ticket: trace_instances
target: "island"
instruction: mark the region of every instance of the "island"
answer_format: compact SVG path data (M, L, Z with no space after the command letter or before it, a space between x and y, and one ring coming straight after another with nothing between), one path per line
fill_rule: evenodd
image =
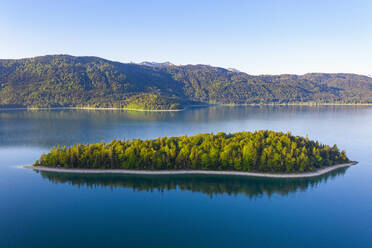
M356 163L350 161L346 155L345 151L340 151L336 145L330 146L321 144L306 137L295 136L290 133L277 132L265 130L250 132L240 132L229 134L221 132L214 134L199 134L192 136L167 137L145 140L138 139L128 140L114 140L109 143L102 142L97 144L76 144L70 147L53 147L47 154L43 154L33 165L28 167L38 170L51 171L89 173L115 173L138 174L207 174L240 175L272 177L304 177L317 176L342 167L346 167Z
M32 58L18 59L0 59L0 108L53 108L116 109L146 111L178 111L183 109L187 106L220 104L235 105L321 105L360 104L367 105L372 104L372 78L362 75L343 73L310 73L302 75L250 75L239 71L205 65L174 65L170 63L120 63L96 57L79 57L67 55L49 55Z

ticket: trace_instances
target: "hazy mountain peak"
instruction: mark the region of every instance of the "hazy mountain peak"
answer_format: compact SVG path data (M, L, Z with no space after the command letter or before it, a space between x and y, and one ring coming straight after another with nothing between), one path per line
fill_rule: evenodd
M153 62L145 61L138 64L148 66L154 67L157 66L170 66L175 65L168 61L166 62Z
M237 69L233 68L226 68L228 71L240 73L241 71Z

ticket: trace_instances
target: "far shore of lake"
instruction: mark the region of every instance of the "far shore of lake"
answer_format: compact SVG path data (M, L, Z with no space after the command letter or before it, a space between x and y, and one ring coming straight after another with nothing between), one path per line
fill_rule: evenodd
M187 107L180 109L175 109L157 110L137 109L131 108L119 108L115 107L105 108L85 107L49 107L51 108L45 107L38 108L30 107L19 107L17 108L0 108L0 110L119 110L130 111L149 112L175 112L184 111Z
M358 163L353 161L349 163L335 165L317 170L317 171L301 173L290 173L286 174L280 173L276 174L270 173L248 172L240 171L223 171L201 170L136 170L114 169L73 169L57 168L38 166L20 166L23 168L33 169L39 171L43 171L65 173L72 173L95 174L126 174L149 175L176 175L193 174L216 175L222 175L245 176L257 177L276 178L303 178L320 176L327 173L340 168L349 167Z
M368 106L372 106L372 103L327 103L307 102L302 103L258 103L236 104L206 104L188 105L181 109L162 109L158 110L154 109L143 109L129 108L109 107L105 108L99 107L0 107L0 110L118 110L128 111L151 112L178 112L183 111L189 108L198 107L222 106L232 106L230 107L239 106L313 106Z

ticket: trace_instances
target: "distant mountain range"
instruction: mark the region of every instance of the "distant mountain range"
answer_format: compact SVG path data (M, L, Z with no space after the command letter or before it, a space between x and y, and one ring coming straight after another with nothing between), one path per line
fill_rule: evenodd
M169 63L144 62L140 64L114 62L96 57L76 57L68 55L49 55L40 57L10 60L6 59L0 60L0 107L110 107L163 110L168 109L179 109L191 104L284 104L307 103L372 103L372 77L342 73L338 74L320 73L311 73L303 75L267 75L253 76L234 69L227 69L205 65L189 65L177 66Z

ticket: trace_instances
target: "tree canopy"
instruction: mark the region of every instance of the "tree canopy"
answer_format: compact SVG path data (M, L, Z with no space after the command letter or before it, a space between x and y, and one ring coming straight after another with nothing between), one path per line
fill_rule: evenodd
M200 134L193 136L165 137L149 140L114 140L108 144L104 142L97 144L76 144L70 147L62 147L58 146L51 149L49 153L42 155L39 160L35 162L34 166L60 167L68 168L105 169L161 170L230 170L237 171L290 173L312 171L324 167L349 161L344 151L340 151L336 145L332 147L320 144L307 138L292 135L288 133L269 131L257 131L253 132L240 132L232 134L219 133L215 134Z

